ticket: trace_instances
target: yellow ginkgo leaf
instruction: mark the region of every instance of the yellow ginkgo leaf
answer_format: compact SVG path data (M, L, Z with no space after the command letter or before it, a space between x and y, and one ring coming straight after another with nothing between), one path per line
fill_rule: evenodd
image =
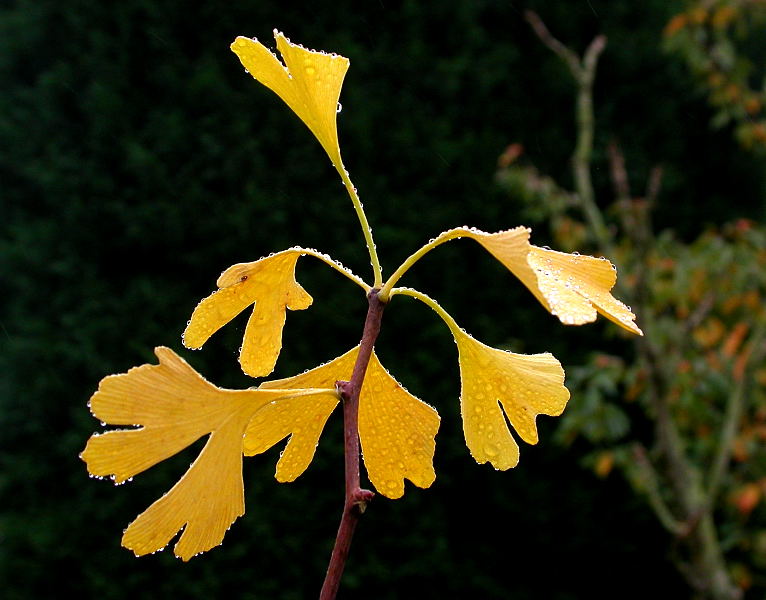
M277 464L276 477L279 482L293 481L304 472L313 458L320 434L330 414L338 404L338 397L331 394L295 398L264 407L251 420L246 430L243 445L245 455L250 456L262 453L289 435L288 443ZM359 349L355 348L340 357L297 376L262 383L258 389L277 389L334 388L336 381L349 378Z
M564 372L559 362L550 354L523 355L488 347L459 329L453 331L458 346L461 378L461 407L466 444L478 463L490 462L496 469L505 470L515 466L519 459L519 449L508 428L503 411L521 439L530 444L537 443L538 437L535 419L538 414L557 416L563 411L569 398L569 392L564 385Z
M231 49L239 58L246 70L258 81L277 94L309 128L319 141L340 173L343 169L339 148L336 123L339 106L338 102L343 81L349 66L349 59L338 55L309 50L299 45L291 43L282 33L275 30L274 33L278 49L284 61L284 65L269 49L256 40L240 36L231 44Z
M461 227L445 231L410 256L394 273L381 290L380 297L386 300L401 276L426 253L443 243L458 238L471 238L478 242L516 276L535 296L545 308L566 324L577 325L594 321L598 312L630 332L643 335L634 322L635 317L630 308L614 298L610 292L616 282L616 272L612 264L606 259L558 252L534 246L529 243L530 228L521 226L513 229L490 234L474 228Z
M289 435L289 440L277 463L276 478L279 482L292 482L305 471L313 458L321 433L328 418L339 402L337 394L328 393L323 395L316 395L286 399L275 402L259 410L252 418L245 432L243 448L246 456L257 455L267 450Z
M436 435L440 420L435 410L410 394L387 372L373 351L359 398L359 433L364 461L371 482L380 493L390 498L400 498L404 492L404 477L423 488L430 486L435 478L433 463ZM337 404L337 400L318 396L287 401L283 400L258 412L247 428L244 443L245 453L249 455L262 452L292 432L291 437L277 467L277 480L290 481L302 473L312 458L319 434L329 414ZM323 388L333 386L336 381L350 379L358 352L356 347L340 357L298 376L264 383L258 389L284 389Z
M478 242L511 271L532 292L545 308L565 324L578 325L594 321L599 313L630 332L643 335L635 323L635 316L627 306L613 297L610 292L616 282L616 271L613 265L604 258L564 253L529 245L529 228L519 227L513 229L492 234L473 229L458 230L462 237L470 237Z
M208 382L170 349L159 347L154 351L161 362L157 365L142 365L123 374L104 377L90 403L91 412L103 422L115 425L140 425L140 429L110 431L90 438L81 456L93 476L110 476L119 483L180 451L204 435L211 434L201 453L178 483L164 496L133 521L123 535L123 545L141 555L161 550L183 527L183 533L175 548L176 555L186 560L219 544L230 525L245 512L241 464L242 440L246 425L257 410L286 394L278 390L248 390L238 391L221 389Z
M301 310L308 308L312 302L312 298L295 280L295 265L302 253L301 249L290 249L250 263L236 264L224 271L216 283L220 289L201 301L195 309L183 335L184 346L195 349L200 348L212 335L251 304L256 304L247 325L240 353L240 364L245 373L254 377L266 376L273 371L282 346L282 332L286 317L286 309Z
M392 377L373 352L368 368L360 397L359 416L359 432L365 465L371 482L380 493L392 499L399 498L404 494L404 477L420 488L428 488L435 480L433 461L435 449L435 438L441 421L437 411L411 394Z
M506 470L517 465L519 458L519 449L508 428L506 416L520 437L527 443L535 444L538 440L535 418L539 414L557 416L563 411L569 398L569 392L564 385L564 372L559 362L550 354L522 355L489 347L477 341L460 328L455 321L436 301L419 291L406 288L394 288L393 294L414 297L433 309L449 327L458 346L461 381L461 408L466 442L473 457L480 463L490 462L496 469Z
M595 320L597 311L618 325L638 335L642 335L642 331L635 325L635 316L629 307L613 297L610 291L616 283L616 269L606 258L569 254L532 246L527 261L537 275L538 286L547 302L551 313L559 317L562 322L569 324L581 324Z
M181 528L183 532L174 549L175 555L185 561L220 544L226 532L234 521L245 513L244 490L242 476L242 437L245 426L251 415L251 411L239 411L212 433L203 450L187 472L168 493L164 495L136 518L124 532L121 544L139 556L155 552L164 548Z

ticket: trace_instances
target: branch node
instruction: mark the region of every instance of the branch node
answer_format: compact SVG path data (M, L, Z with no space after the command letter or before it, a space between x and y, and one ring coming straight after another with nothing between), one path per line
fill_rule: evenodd
M345 401L351 397L353 391L353 387L350 381L340 380L335 382L335 387L342 400Z
M375 493L369 490L363 489L358 489L352 494L351 501L353 508L358 511L359 514L363 514L366 510L367 506L371 500L375 497Z

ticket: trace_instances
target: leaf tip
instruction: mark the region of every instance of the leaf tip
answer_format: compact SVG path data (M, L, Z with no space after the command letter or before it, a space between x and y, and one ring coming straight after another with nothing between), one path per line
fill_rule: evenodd
M249 43L253 43L253 40L244 36L237 36L234 41L230 44L230 48L236 55L238 52L238 50L241 50L247 47Z

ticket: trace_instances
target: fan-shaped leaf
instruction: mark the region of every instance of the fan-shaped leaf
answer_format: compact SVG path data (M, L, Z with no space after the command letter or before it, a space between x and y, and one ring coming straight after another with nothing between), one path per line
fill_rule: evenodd
M277 46L285 65L262 44L256 40L238 36L231 46L232 51L237 55L247 71L258 81L277 94L303 121L317 138L338 170L343 170L338 141L336 122L340 92L344 77L349 65L349 59L338 55L309 50L299 45L291 43L282 33L274 30Z
M240 354L240 364L245 373L254 377L265 376L272 372L282 347L282 332L286 317L286 310L304 310L312 304L312 298L295 280L295 265L302 252L298 249L290 249L250 263L240 263L228 268L218 279L217 284L220 289L201 301L195 309L183 335L184 346L195 349L200 348L212 335L250 305L255 304L253 312L248 321Z

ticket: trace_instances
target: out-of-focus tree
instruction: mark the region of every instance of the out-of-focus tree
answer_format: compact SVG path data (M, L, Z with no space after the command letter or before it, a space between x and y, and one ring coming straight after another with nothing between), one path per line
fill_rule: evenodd
M766 150L766 74L756 66L765 59L761 39L766 20L766 4L761 0L692 0L684 11L675 15L666 26L664 35L667 48L683 58L716 109L713 125L719 127L734 123L738 140L747 148Z
M568 370L575 393L559 432L561 442L568 445L584 439L593 448L585 460L600 478L620 470L637 494L641 494L671 538L670 555L698 598L709 600L741 599L744 589L762 595L766 589L766 578L757 574L766 564L766 469L766 369L763 364L766 347L766 230L747 219L705 230L692 242L683 241L671 230L655 231L650 217L660 198L662 171L658 166L651 171L645 193L638 197L631 192L625 160L617 143L610 144L607 152L614 191L612 203L598 202L590 176L594 134L593 86L598 60L607 42L603 36L596 37L581 57L552 36L536 13L526 15L539 39L565 62L577 84L577 140L572 162L573 192L524 161L521 143L511 144L499 158L498 181L526 210L528 217L549 221L555 243L569 251L578 249L615 257L622 273L620 294L631 302L645 335L630 346L617 342L613 354L593 353L582 367ZM710 18L711 27L724 18Z

